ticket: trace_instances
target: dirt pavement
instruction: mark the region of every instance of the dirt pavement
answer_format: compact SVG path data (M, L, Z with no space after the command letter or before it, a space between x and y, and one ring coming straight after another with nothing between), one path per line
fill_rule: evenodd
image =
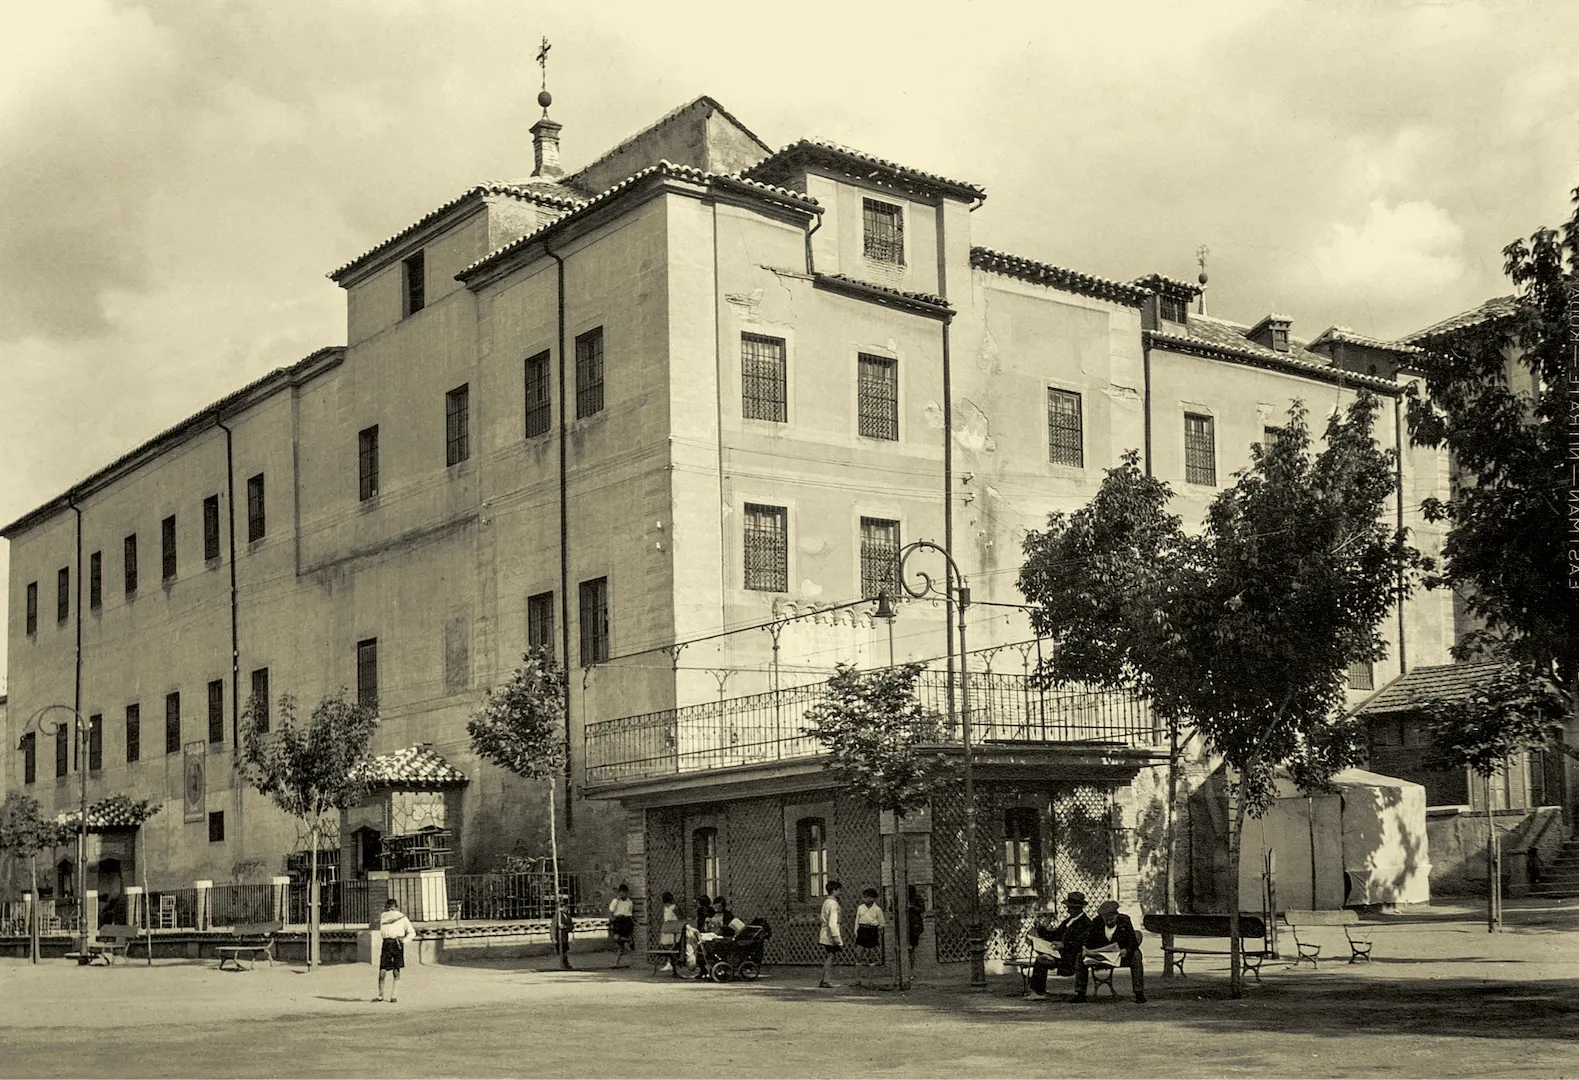
M636 971L609 972L599 954L578 958L584 969L566 974L513 963L409 968L398 1004L372 1003L376 979L366 967L333 965L315 973L284 966L237 974L192 961L118 964L110 969L0 960L0 1076L1004 1076L1579 1076L1579 907L1509 911L1510 930L1492 936L1464 910L1438 910L1378 926L1374 964L1323 963L1317 971L1271 962L1241 1001L1229 1000L1224 966L1192 960L1188 978L1163 980L1159 955L1149 955L1151 1004L1135 1006L1120 975L1121 998L1082 1005L1022 1002L1017 976L997 977L985 994L948 983L918 987L906 996L852 985L819 992L814 971L780 968L755 985L685 983Z

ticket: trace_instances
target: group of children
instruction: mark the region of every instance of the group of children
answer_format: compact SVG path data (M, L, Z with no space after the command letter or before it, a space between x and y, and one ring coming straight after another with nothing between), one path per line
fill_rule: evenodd
M863 890L862 898L855 911L855 963L860 966L878 966L882 964L883 931L886 926L886 917L876 888L868 887ZM822 977L819 987L830 989L833 965L843 948L842 911L840 900L843 885L835 879L826 883L826 896L819 915L819 942L825 953ZM923 931L926 905L913 885L909 890L907 909L908 946L912 962Z

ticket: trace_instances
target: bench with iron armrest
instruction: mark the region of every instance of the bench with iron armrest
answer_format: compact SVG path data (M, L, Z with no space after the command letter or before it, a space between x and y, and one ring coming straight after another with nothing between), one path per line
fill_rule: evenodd
M111 924L100 927L96 940L87 943L85 956L80 958L81 963L88 964L101 959L106 966L112 965L114 956L118 953L125 959L128 955L129 944L143 933L138 928L128 925Z
M1289 910L1284 913L1284 918L1292 933L1297 949L1295 965L1307 960L1316 968L1321 948L1320 943L1311 940L1310 927L1341 927L1350 949L1349 963L1355 963L1361 960L1369 961L1373 942L1367 938L1357 938L1352 928L1360 924L1358 913L1351 909L1332 911ZM1301 940L1300 929L1306 929L1305 939Z
M1230 956L1232 948L1209 948L1175 945L1176 937L1226 939L1231 945L1230 916L1226 914L1175 914L1153 913L1143 917L1145 930L1158 934L1161 939L1164 963L1164 978L1171 978L1175 972L1181 977L1185 977L1184 962L1191 955ZM1274 955L1267 944L1265 920L1261 915L1241 914L1239 918L1239 933L1243 966L1259 980L1259 968L1264 960Z
M1116 997L1116 990L1112 982L1118 956L1088 954L1068 962L1058 952L1047 952L1040 955L1050 975L1061 977L1075 977L1077 964L1082 964L1089 970L1093 996L1104 987ZM1020 973L1025 993L1031 993L1031 977L1037 965L1038 955L1033 945L1031 953L1020 955L1010 962ZM1144 941L1145 932L1136 930L1137 941Z
M283 928L281 923L240 924L233 929L234 944L217 947L216 952L220 958L219 970L224 970L227 963L234 964L236 970L244 970L241 961L244 956L249 960L250 966L254 967L260 956L273 966L273 953L276 936Z

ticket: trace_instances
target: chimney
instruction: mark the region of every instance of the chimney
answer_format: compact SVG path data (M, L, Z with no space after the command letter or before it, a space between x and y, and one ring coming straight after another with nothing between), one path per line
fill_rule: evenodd
M1290 352L1289 333L1291 321L1288 317L1276 314L1268 314L1247 332L1247 338L1269 349L1280 352Z

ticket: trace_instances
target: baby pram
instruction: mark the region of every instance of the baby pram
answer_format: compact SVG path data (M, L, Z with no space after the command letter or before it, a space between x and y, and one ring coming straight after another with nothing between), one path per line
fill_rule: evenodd
M699 968L713 981L722 983L734 978L750 982L758 977L762 966L766 941L771 937L771 928L765 919L754 920L732 938L722 937L698 943Z

